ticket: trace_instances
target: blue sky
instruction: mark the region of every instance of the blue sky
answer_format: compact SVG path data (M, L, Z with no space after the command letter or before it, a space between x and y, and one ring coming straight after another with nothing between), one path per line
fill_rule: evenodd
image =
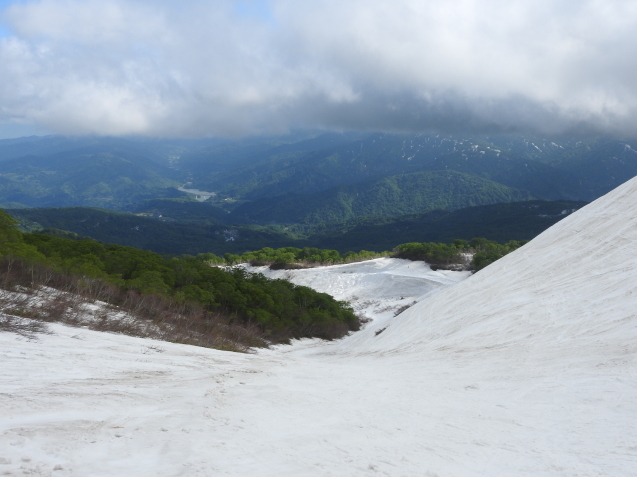
M0 38L10 35L10 30L3 20L2 18L2 14L7 7L11 4L16 2L9 0L0 0Z
M272 25L276 24L274 16L268 1L266 0L237 0L235 4L235 10L239 15L250 18L256 18Z
M15 3L19 3L19 1L17 0L0 0L0 11L4 10L6 7L10 5Z
M266 23L273 25L276 23L269 4L268 0L236 0L234 8L236 13L247 18L256 18ZM30 0L0 0L0 38L11 35L11 30L9 26L2 18L2 14L7 7L14 4L23 4L28 2Z

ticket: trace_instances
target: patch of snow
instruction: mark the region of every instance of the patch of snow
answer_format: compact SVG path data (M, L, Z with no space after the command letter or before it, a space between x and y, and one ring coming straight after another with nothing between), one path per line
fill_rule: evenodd
M270 278L282 278L298 285L308 286L320 292L329 294L338 300L349 302L358 314L371 320L392 318L399 309L420 301L433 294L470 276L471 272L465 271L461 272L440 270L434 271L424 262L390 258L381 258L355 263L297 270L271 270L266 266L258 267L242 266L251 272L261 273Z

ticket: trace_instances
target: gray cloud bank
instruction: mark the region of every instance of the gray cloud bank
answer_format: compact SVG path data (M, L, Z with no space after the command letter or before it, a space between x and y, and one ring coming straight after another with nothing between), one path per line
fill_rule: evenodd
M210 1L43 0L9 7L2 16L15 34L0 39L0 124L30 124L61 134L135 134L165 136L231 136L283 132L292 127L399 131L577 133L637 134L637 2L630 0L530 0L515 2L498 0L332 0Z

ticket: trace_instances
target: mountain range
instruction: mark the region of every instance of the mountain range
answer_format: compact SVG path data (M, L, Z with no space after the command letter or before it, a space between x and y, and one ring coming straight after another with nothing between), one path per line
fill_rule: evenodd
M156 221L148 230L172 225L174 230L132 244L166 252L179 242L190 243L186 236L203 237L222 235L224 230L242 230L229 241L201 239L187 250L199 250L211 243L222 250L245 251L236 243L237 237L250 237L256 241L243 244L245 248L318 242L327 246L361 248L371 243L352 227L375 227L371 237L390 235L389 229L420 230L421 236L432 236L416 227L394 225L403 222L429 223L423 214L437 210L438 215L470 207L534 200L575 202L580 205L556 205L570 210L596 198L637 174L637 141L630 139L606 138L544 138L508 135L494 136L359 133L325 133L318 131L296 131L284 136L240 139L177 139L70 137L53 136L0 140L0 207L14 210L40 207L41 212L32 212L41 228L66 228L74 232L121 243L126 225L109 234L71 224L83 214L77 209L64 212L47 211L57 207L89 207L133 213ZM495 238L530 238L526 232L517 237L504 225L501 234L495 226L481 227ZM475 222L465 215L465 229L452 227L458 238L471 238ZM347 234L340 240L333 235L336 229ZM191 190L207 191L197 198ZM439 236L449 237L444 226ZM535 225L524 230L540 230Z

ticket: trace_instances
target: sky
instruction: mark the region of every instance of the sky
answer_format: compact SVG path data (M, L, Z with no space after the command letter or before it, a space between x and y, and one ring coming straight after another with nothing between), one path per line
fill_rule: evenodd
M0 0L0 138L39 133L192 137L276 134L299 128L398 132L489 133L522 133L546 135L598 134L637 135L637 2L630 0L331 0L181 0Z

